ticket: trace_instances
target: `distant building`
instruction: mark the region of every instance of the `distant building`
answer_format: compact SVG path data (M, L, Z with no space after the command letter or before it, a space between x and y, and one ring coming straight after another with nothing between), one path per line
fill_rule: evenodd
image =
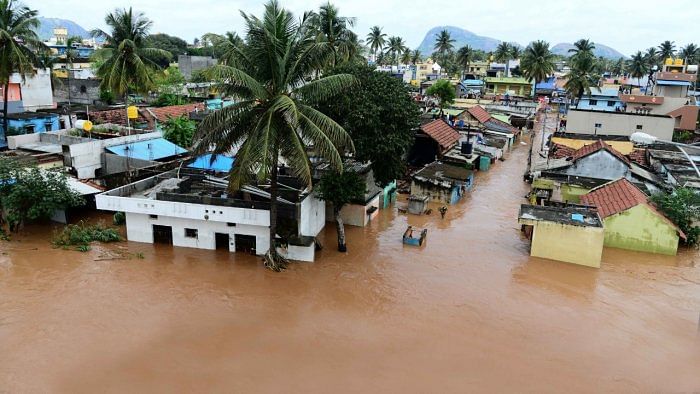
M652 205L646 195L626 179L622 178L594 189L581 197L581 203L591 206L595 206L604 223L605 235L604 242L605 246L644 252L673 255L677 253L679 238L685 238L685 234L672 222Z
M28 128L37 131L44 131L47 123L54 124L53 120L48 121L48 115L22 115L26 112L34 112L41 109L52 109L56 107L53 98L50 71L47 69L40 69L33 75L25 75L23 80L21 75L17 73L12 74L9 81L7 94L8 98L8 113L13 115L11 123L8 127L18 127L22 129ZM2 129L2 124L0 121L0 148L7 146L5 135L5 130ZM4 86L0 86L0 108L4 105L3 101L5 96ZM53 130L58 129L58 125L54 128L51 126Z
M610 112L618 111L623 107L623 103L619 96L619 90L612 88L591 88L591 92L589 95L585 95L580 98L576 107L577 109L588 110L594 110Z
M630 136L636 132L643 132L663 140L672 140L675 122L675 119L668 115L641 114L626 112L612 112L577 109L570 109L567 115L566 128L566 132L572 134L581 134L611 136Z
M192 76L198 71L208 68L217 64L217 60L209 56L201 56L179 55L178 58L178 67L183 76L188 80L191 80Z
M486 77L484 79L486 86L486 93L496 94L497 95L508 94L512 96L529 97L531 94L532 86L532 82L522 77Z

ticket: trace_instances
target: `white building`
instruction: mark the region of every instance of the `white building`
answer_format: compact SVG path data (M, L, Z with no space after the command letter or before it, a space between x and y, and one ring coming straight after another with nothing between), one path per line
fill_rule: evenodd
M245 187L237 196L228 196L225 183L220 179L205 175L200 172L181 170L168 172L103 193L96 196L96 207L101 210L125 212L128 241L171 244L175 246L206 249L218 249L262 255L270 248L269 229L269 194L258 187ZM278 248L279 253L292 260L313 262L315 253L315 238L325 226L325 203L308 190L298 190L291 180L285 180L283 176L280 180L281 195L278 199L278 228L292 229L296 234L286 236L287 246Z
M19 84L21 91L21 101L22 111L29 112L33 112L42 109L51 109L56 107L53 98L53 92L51 82L51 70L47 69L38 69L34 75L29 74L25 75L23 80L21 73L13 73L10 78L9 84Z

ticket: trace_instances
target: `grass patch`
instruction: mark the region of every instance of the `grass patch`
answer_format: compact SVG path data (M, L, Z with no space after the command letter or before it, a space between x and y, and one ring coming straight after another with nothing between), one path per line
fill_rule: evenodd
M52 243L55 248L72 249L83 252L87 252L91 249L89 244L96 241L105 243L121 241L121 237L116 229L108 227L101 223L94 225L87 224L82 221L76 224L67 225L63 230L55 234Z

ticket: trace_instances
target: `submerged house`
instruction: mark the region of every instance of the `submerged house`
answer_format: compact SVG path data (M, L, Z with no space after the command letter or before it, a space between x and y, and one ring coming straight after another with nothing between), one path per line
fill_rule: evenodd
M630 160L625 156L606 143L600 140L593 143L582 147L574 152L571 158L572 165L560 171L565 174L584 177L613 180L623 177L630 178L631 168Z
M644 252L673 255L677 253L679 238L685 238L684 233L672 222L655 208L649 201L648 197L628 180L622 178L594 189L581 197L581 202L586 205L595 206L604 223L605 233L605 246Z
M472 171L465 168L439 162L434 162L427 165L412 176L411 189L411 195L416 196L427 196L432 202L452 204L459 202L465 193L471 190L474 180L474 176Z
M265 254L270 247L269 224L270 195L263 186L248 185L235 194L229 194L226 180L212 176L200 171L183 168L167 172L111 190L96 196L97 209L125 212L128 241L167 244L182 247L206 249L217 249L261 255ZM278 251L289 259L301 261L313 261L315 253L315 238L325 225L325 203L316 197L314 193L294 178L279 175L280 194L278 201L278 244Z
M410 161L414 164L419 165L423 165L440 159L457 144L460 138L460 133L442 119L438 119L422 125L416 134L415 141L410 154Z
M531 241L530 256L538 257L592 267L599 268L604 244L604 233L603 224L597 213L591 208L579 206L566 206L562 207L548 206L541 206L522 204L520 210L518 222L522 225L523 232Z

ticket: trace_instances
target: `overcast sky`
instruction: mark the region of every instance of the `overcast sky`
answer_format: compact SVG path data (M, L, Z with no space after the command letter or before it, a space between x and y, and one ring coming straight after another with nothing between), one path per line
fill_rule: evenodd
M361 38L365 37L370 27L376 25L382 26L387 34L403 36L410 48L417 47L428 30L435 26L452 25L466 29L478 34L525 45L532 40L545 39L553 45L560 42L571 42L583 37L612 47L628 55L639 49L645 49L666 39L675 41L678 46L699 40L697 18L700 13L700 6L697 0L678 0L669 3L634 0L587 0L583 1L551 0L524 1L508 0L432 0L424 1L402 0L337 0L332 2L339 7L343 15L357 17L356 31ZM39 9L41 16L70 19L87 29L103 26L104 15L116 7L133 6L135 10L143 11L154 23L153 33L160 32L178 36L189 42L207 32L242 31L242 21L239 10L258 15L262 12L264 1L240 0L23 0L32 8ZM280 0L283 5L297 14L324 1Z

